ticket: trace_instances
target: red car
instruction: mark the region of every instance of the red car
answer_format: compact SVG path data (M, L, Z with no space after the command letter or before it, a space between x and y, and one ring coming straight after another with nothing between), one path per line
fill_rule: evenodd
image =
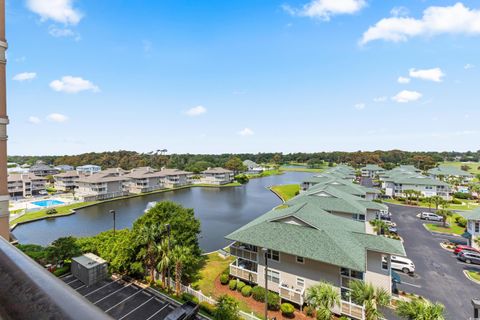
M475 252L480 253L480 250L479 250L467 245L458 245L455 247L454 254L457 255L462 251L471 251Z

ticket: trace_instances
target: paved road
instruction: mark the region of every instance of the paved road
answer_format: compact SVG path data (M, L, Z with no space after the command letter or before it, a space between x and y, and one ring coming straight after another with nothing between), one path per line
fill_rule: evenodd
M458 261L453 254L441 248L440 243L447 237L430 233L423 227L422 222L416 215L425 209L415 208L388 204L393 220L397 225L399 234L404 238L404 245L408 256L416 264L416 276L401 275L402 284L398 286L399 290L405 291L421 295L434 302L438 301L445 305L447 310L447 319L457 320L468 319L473 316L473 308L471 304L471 298L480 298L480 286L470 281L464 276L463 271L473 269L480 270L480 266L471 266Z

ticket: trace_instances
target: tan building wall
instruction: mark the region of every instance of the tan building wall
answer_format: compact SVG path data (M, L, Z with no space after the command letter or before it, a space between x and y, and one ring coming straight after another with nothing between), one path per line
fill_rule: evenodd
M391 294L392 282L390 274L391 273L390 266L390 255L380 253L371 251L367 251L367 270L365 273L365 281L377 287L383 288ZM382 257L383 255L388 263L388 269L382 269Z

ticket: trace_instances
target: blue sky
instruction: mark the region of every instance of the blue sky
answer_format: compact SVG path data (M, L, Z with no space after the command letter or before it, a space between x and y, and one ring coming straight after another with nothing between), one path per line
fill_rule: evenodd
M480 113L480 4L476 1L447 1L307 0L257 1L253 0L209 1L164 0L160 1L94 0L7 0L8 71L7 78L9 116L9 154L66 154L123 149L145 152L162 148L181 153L266 152L399 149L410 150L477 150L480 136L478 121Z

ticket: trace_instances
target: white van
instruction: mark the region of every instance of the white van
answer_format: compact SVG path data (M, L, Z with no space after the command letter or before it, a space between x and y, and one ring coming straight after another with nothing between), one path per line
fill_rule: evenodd
M438 215L434 213L428 212L423 212L420 214L420 218L424 220L437 221L443 221L443 217Z
M409 259L405 257L391 256L391 267L392 269L401 271L407 274L410 273L414 273L415 271L415 266L412 260Z

